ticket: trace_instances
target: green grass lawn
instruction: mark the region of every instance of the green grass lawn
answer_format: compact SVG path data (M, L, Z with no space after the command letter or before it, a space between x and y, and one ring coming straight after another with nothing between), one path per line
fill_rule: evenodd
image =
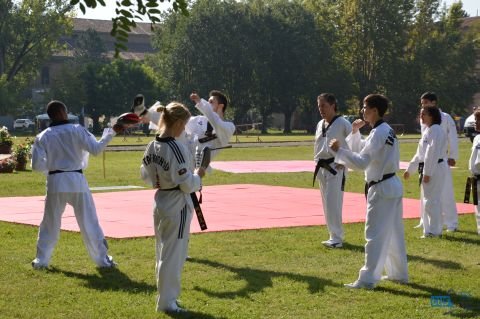
M331 250L324 248L320 242L328 237L326 227L305 227L197 234L191 236L189 255L194 259L186 263L182 279L181 303L191 314L171 316L155 313L154 238L109 240L110 251L119 263L118 269L104 271L97 269L87 256L80 234L71 232L62 232L49 269L45 271L33 271L29 263L35 255L36 227L0 222L0 318L276 318L480 318L480 289L478 285L480 266L480 238L476 233L474 215L460 216L460 232L446 235L443 239L420 240L421 230L412 228L419 220L405 220L405 230L411 283L406 286L384 281L373 291L352 291L344 288L343 284L355 280L364 259L363 223L345 225L346 243L343 249ZM139 178L139 169L142 152L107 152L106 157L106 178L103 177L102 156L92 157L86 173L90 186L129 185L144 186ZM249 183L310 188L312 173L235 174L216 171L203 180L206 185ZM237 148L223 151L217 160L312 160L312 146L297 147ZM0 197L40 195L45 194L45 176L36 172L26 172L0 175ZM462 140L460 147L460 159L453 173L457 201L461 202L471 144ZM353 172L348 175L346 192L363 192L363 173ZM454 307L431 307L431 296L450 296ZM418 198L419 192L416 177L405 183L405 197ZM409 161L416 149L416 143L401 143L402 161Z

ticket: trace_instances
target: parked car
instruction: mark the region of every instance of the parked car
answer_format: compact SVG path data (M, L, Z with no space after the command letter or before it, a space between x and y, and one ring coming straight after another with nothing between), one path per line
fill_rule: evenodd
M32 120L28 119L17 119L16 121L15 119L13 126L14 130L18 130L27 129L33 128L34 124L34 123Z
M471 114L465 121L464 123L463 132L466 137L470 138L470 139L472 143L475 137L475 136L479 134L475 129L475 119L474 114Z

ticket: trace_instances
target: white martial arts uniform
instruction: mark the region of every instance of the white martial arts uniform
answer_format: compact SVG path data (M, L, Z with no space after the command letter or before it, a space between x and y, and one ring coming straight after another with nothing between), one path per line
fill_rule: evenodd
M163 138L157 138L147 146L143 159L141 170L142 179L157 190L155 194L153 215L156 241L156 274L158 294L157 301L157 311L176 310L176 300L180 293L181 281L181 273L186 257L188 243L190 224L192 217L193 205L190 193L197 191L201 188L201 178L192 172L191 165L192 160L190 152L186 149L185 145L177 141L173 137Z
M458 226L458 214L454 195L452 175L450 167L445 173L441 199L442 205L443 225L449 230L455 230ZM442 120L440 125L446 134L448 144L444 159L446 162L449 158L451 159L458 160L458 139L456 126L454 121L450 115L441 111L441 116ZM422 122L421 128L422 136L426 127Z
M210 149L227 146L231 138L235 132L235 125L231 122L222 120L218 114L214 112L211 105L208 101L202 99L195 106L203 115L193 116L189 119L184 132L177 140L185 144L193 156L194 167L199 167L200 156L199 156L204 147L208 146ZM149 125L150 129L158 129L158 124L160 117L160 113L155 110L161 105L160 102L156 102L153 106L148 109L148 117L150 121ZM203 141L206 137L207 126L209 122L213 128L212 134L215 134L216 138L210 139L204 142ZM221 150L215 150L211 152L211 159L213 159ZM207 171L207 173L211 171L210 166Z
M225 146L229 144L230 139L233 135L235 131L235 125L231 122L222 120L218 114L214 112L211 105L208 101L202 99L194 106L203 114L201 115L191 117L185 128L185 134L182 141L187 144L193 154L195 154L195 166L199 167L201 158L199 156L204 147L208 147L211 149ZM210 123L213 128L212 134L213 134L217 137L209 140L206 134L208 123ZM218 154L220 150L215 150L211 152L211 160ZM211 171L210 166L206 171Z
M99 224L93 199L85 176L79 171L87 168L89 152L97 156L105 148L115 134L114 129L105 129L102 137L99 141L81 125L65 123L51 126L37 135L32 150L32 168L47 175L47 194L45 200L45 209L43 219L40 225L38 237L36 258L33 262L34 266L41 267L48 266L54 248L58 240L61 223L61 218L67 203L72 206L85 244L90 256L99 267L110 267L114 265L112 258L107 255L108 247L102 230Z
M404 236L402 200L403 190L402 184L397 176L384 179L386 174L395 174L399 169L399 150L398 141L392 128L386 122L380 121L374 127L366 139L362 140L359 132L347 136L347 142L352 151L341 147L336 154L335 160L343 160L350 168L364 170L366 183L377 182L368 189L367 200L367 209L365 227L365 236L366 240L365 251L365 263L359 273L358 282L374 285L380 280L384 267L388 277L393 280L398 280L404 282L408 281L407 259Z
M428 183L421 182L421 214L423 222L424 231L424 235L431 234L435 236L440 236L442 232L442 203L441 199L444 186L444 177L449 169L444 157L446 153L447 143L447 138L442 128L438 124L434 124L423 131L422 137L419 142L416 153L410 162L407 168L407 172L411 174L418 170L419 163L423 163L423 175L431 176Z
M472 175L480 177L480 151L479 153L480 147L480 135L477 135L474 139L473 143L472 150L469 162L469 169ZM480 234L480 213L479 206L475 205L476 218L477 224L477 229L479 236ZM477 182L477 195L480 199L480 187L478 184L478 180Z
M323 209L330 237L329 240L334 243L342 243L344 238L344 232L342 224L343 186L341 185L345 182L346 170L343 168L337 170L336 176L326 168L321 167L318 172L317 177L320 187ZM326 124L325 120L321 120L317 125L314 148L314 162L318 165L319 160L333 160L335 156L329 147L329 143L333 138L339 141L341 147L348 147L345 140L352 130L352 125L343 116L338 116L332 123ZM332 162L329 166L335 171L335 164L345 164Z

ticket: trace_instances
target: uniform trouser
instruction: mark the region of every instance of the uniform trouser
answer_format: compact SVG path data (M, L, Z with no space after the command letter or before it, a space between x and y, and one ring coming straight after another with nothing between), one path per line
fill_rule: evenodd
M360 270L358 280L368 283L376 284L380 280L384 267L388 277L395 280L408 281L407 257L404 237L402 197L386 198L374 190L383 183L380 183L370 187L367 198L367 212L365 228L365 236L366 240L365 251L365 264Z
M478 205L475 205L475 211L477 226L477 231L480 236L480 209ZM477 198L480 198L480 189L477 180Z
M343 242L344 236L344 232L342 222L342 213L343 197L344 193L341 189L344 171L340 169L336 175L331 174L328 170L321 168L318 175L322 200L323 209L330 238L329 239L337 243Z
M457 228L458 224L458 215L454 196L452 176L451 172L451 168L447 166L447 170L444 170L445 174L442 177L443 187L441 191L442 193L441 199L442 205L443 225L449 229L453 229Z
M75 216L83 238L84 243L90 256L95 263L100 267L110 266L110 262L107 258L107 253L108 247L102 230L97 217L95 205L92 196L90 192L61 193L47 193L43 219L40 225L37 244L37 253L36 257L40 265L48 265L50 261L54 248L59 238L61 223L61 218L67 203L73 207Z
M444 180L444 176L446 176L450 169L445 162L438 163L428 183L421 182L421 199L423 224L424 234L442 235L442 223L443 195L444 185L448 182Z
M176 300L180 293L181 279L181 273L186 258L192 213L186 206L178 214L171 216L161 216L158 212L154 212L154 222L156 242L156 275L158 296L157 297L157 311L162 311L170 309L175 306Z

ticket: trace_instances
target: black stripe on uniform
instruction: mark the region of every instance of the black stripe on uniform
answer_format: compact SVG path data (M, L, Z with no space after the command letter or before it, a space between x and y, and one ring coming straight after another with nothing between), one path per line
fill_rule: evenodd
M184 206L181 211L181 217L179 229L178 235L178 239L183 239L183 235L186 221L187 213L187 206Z
M179 147L176 142L172 140L173 141L167 141L167 143L171 148L174 153L177 160L180 164L185 163L185 161L183 157L183 155Z

